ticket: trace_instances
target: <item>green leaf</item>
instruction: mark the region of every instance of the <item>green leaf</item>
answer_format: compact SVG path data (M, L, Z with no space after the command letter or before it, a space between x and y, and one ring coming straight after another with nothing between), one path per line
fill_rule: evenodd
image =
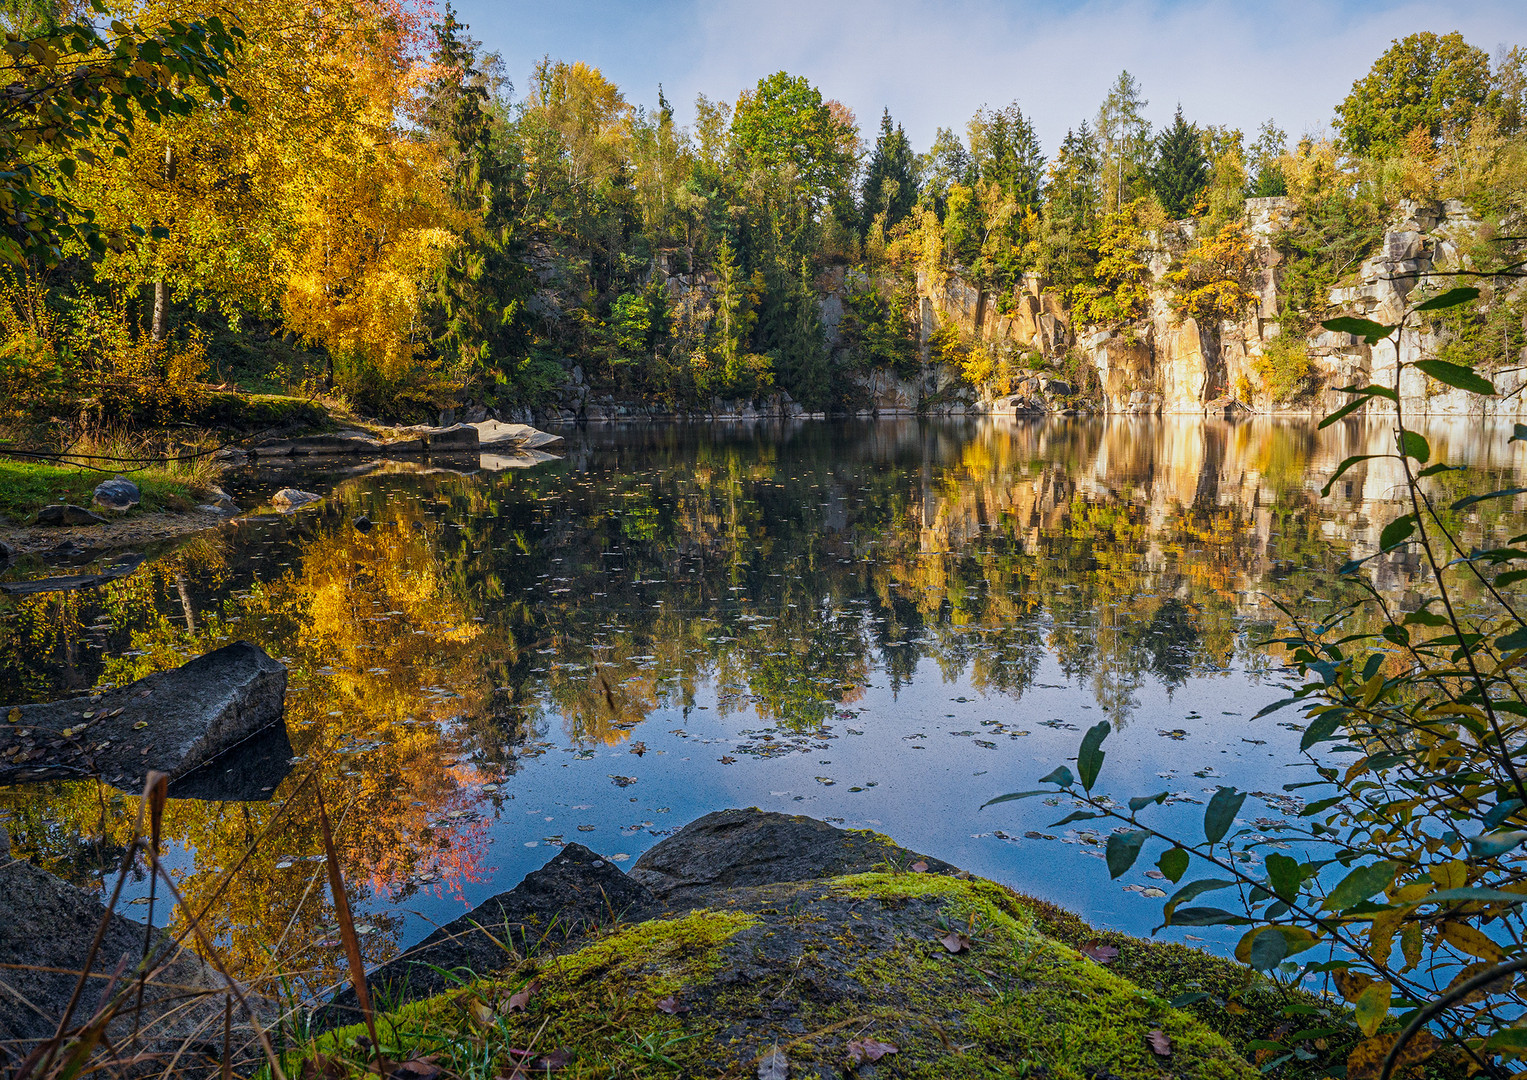
M1446 902L1483 902L1516 904L1527 902L1527 895L1480 887L1464 887L1453 889L1441 890L1428 894L1420 899L1419 903Z
M1036 796L1055 794L1049 789L1040 789L1021 792L1010 793L995 797L982 804L979 810L995 804L1020 800Z
M1304 877L1302 869L1297 859L1275 852L1267 855L1265 862L1272 891L1282 899L1291 900L1296 897Z
M1221 786L1211 798L1206 808L1204 822L1204 830L1206 838L1211 844L1219 842L1226 835L1235 817L1245 800L1246 794L1238 791L1234 788Z
M1380 551L1387 551L1406 541L1414 532L1416 527L1416 517L1413 513L1403 515L1387 524L1380 534L1379 543Z
M1322 418L1318 425L1318 429L1325 429L1368 404L1368 396L1363 396L1355 399L1343 405L1336 410Z
M1342 461L1322 489L1321 496L1328 496L1336 481L1350 468L1357 463L1370 459L1391 457L1394 455L1382 454L1366 454L1351 456Z
M1478 288L1470 286L1465 286L1449 290L1416 306L1412 311L1423 312L1446 309L1468 303L1479 298L1481 294Z
M1173 847L1162 854L1157 863L1157 867L1166 879L1174 883L1178 882L1189 865L1190 857L1189 852L1180 847Z
M1101 748L1101 744L1111 731L1111 724L1105 719L1092 727L1084 734L1077 760L1077 771L1084 790L1090 791L1095 782L1105 756Z
M1155 795L1134 797L1129 800L1128 804L1132 812L1136 812L1151 804L1161 804L1171 793L1163 791Z
M1508 652L1527 647L1527 627L1520 627L1495 639L1494 645L1497 650L1503 652Z
M1508 831L1497 833L1485 834L1469 839L1470 848L1474 855L1487 858L1498 856L1515 849L1527 841L1527 831Z
M1365 319L1353 317L1340 317L1322 321L1323 328L1334 332L1350 334L1364 339L1366 344L1373 345L1390 336L1398 327L1382 324Z
M1493 384L1476 373L1473 368L1434 359L1416 361L1413 366L1439 382L1476 394L1494 396L1497 392Z
M1388 888L1394 882L1398 869L1398 864L1388 861L1380 861L1375 863L1357 867L1350 871L1325 898L1323 905L1327 910L1344 911L1366 900L1370 897Z
M1402 620L1402 625L1408 626L1416 625L1436 627L1448 625L1448 620L1444 615L1432 612L1425 606L1407 614Z
M1513 487L1476 495L1467 496L1456 501L1451 505L1451 509L1456 510L1490 499L1506 497L1527 493L1527 488L1521 487Z
M1181 926L1237 925L1243 924L1247 921L1245 917L1222 909L1205 907L1180 908L1172 913L1170 925Z
M1079 820L1091 820L1105 815L1084 811L1076 811L1046 827L1054 828Z
M1105 854L1111 878L1117 878L1129 869L1137 859L1144 841L1149 834L1142 829L1110 834L1108 839Z
M1402 453L1424 465L1430 459L1430 448L1429 443L1423 436L1416 432L1408 430L1403 430L1400 435L1398 445Z
M1164 907L1164 912L1168 924L1172 923L1178 906L1183 903L1205 893L1234 886L1236 882L1232 880L1220 879L1201 879L1181 887L1169 898Z
M1354 1003L1355 1018L1360 1029L1365 1036L1372 1037L1389 1013L1392 989L1388 982L1378 981L1361 990Z
M1485 1042L1483 1049L1488 1050L1498 1050L1520 1059L1527 1050L1527 1028L1503 1028L1491 1034Z
M1254 715L1253 720L1280 710L1303 699L1296 697L1287 698L1264 707Z
M1210 995L1201 991L1181 994L1169 1000L1168 1005L1174 1009L1181 1009L1201 1001L1209 1000Z
M1287 943L1282 933L1275 927L1266 927L1252 940L1248 961L1251 967L1257 970L1266 972L1282 961L1287 954Z
M1057 784L1064 788L1072 786L1075 781L1069 769L1062 765L1043 778L1040 782Z

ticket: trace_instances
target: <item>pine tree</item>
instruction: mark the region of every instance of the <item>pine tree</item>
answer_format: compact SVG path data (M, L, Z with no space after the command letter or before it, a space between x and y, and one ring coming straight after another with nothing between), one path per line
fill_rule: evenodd
M1084 120L1078 129L1068 131L1051 165L1045 192L1042 241L1041 270L1050 281L1063 288L1069 288L1090 273L1091 263L1089 238L1095 226L1099 210L1102 164L1098 141L1090 126Z
M1199 197L1209 180L1209 162L1204 150L1202 134L1197 127L1186 122L1179 104L1173 122L1159 137L1156 144L1156 160L1150 174L1151 186L1170 218L1179 219L1190 216Z
M884 213L884 227L888 230L909 214L918 197L917 163L908 139L900 125L893 127L889 111L884 109L879 134L867 168L861 191L861 232L868 234L877 216Z
M451 169L449 196L471 223L437 275L434 299L439 320L434 343L464 381L489 380L494 386L482 388L493 398L508 401L524 400L529 340L525 305L532 288L517 229L519 217L513 199L515 180L512 164L497 143L486 81L477 67L477 42L466 35L467 26L457 21L449 3L443 21L435 26L436 44L432 56L441 74L428 86L420 125L443 144Z
M1039 207L1042 190L1045 158L1031 122L1025 117L1017 103L1013 102L1001 110L978 110L969 125L971 156L980 179L998 183L1013 199L1020 211Z

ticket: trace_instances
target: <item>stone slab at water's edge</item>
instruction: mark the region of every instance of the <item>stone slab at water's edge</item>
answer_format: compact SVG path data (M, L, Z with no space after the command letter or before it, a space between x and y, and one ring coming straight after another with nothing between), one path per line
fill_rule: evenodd
M281 719L287 682L287 669L254 644L240 641L206 654L172 670L152 674L125 687L77 698L27 705L0 705L0 784L96 775L125 790L139 790L151 769L177 778Z

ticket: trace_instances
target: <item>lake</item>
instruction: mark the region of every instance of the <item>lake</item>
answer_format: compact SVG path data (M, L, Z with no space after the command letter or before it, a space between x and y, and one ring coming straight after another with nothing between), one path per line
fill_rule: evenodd
M1251 790L1239 823L1270 835L1300 804L1282 785L1300 780L1297 714L1254 715L1292 685L1276 650L1258 646L1280 623L1275 600L1309 613L1344 594L1332 571L1350 557L1372 554L1382 525L1401 512L1395 462L1358 465L1323 499L1319 488L1345 456L1384 450L1386 426L1354 423L1319 432L1307 422L1073 418L1023 422L809 424L793 427L568 428L559 461L497 472L469 461L372 467L307 461L234 471L224 486L247 508L288 484L331 493L325 503L287 515L266 514L156 550L136 574L93 590L0 600L0 701L35 701L144 676L236 639L253 640L290 667L286 732L170 802L164 824L168 862L245 980L280 971L315 993L341 971L315 808L320 793L331 817L369 961L382 960L542 865L562 843L580 842L623 865L696 816L728 806L757 806L870 830L1076 911L1096 924L1147 934L1160 918L1151 853L1115 882L1101 860L1104 831L1054 823L1072 810L1069 800L1032 800L979 809L991 796L1026 788L1075 755L1082 732L1103 718L1113 723L1101 785L1120 797L1169 792L1155 819L1189 827L1220 783ZM109 887L136 812L136 798L92 781L0 788L0 820L20 853L85 888ZM1508 486L1525 464L1509 433L1463 422L1427 428L1435 455L1473 468L1439 478L1439 494ZM1521 532L1521 497L1451 515L1469 543ZM1422 583L1418 557L1398 552L1376 562L1380 589L1402 607ZM127 914L145 918L146 880L125 885ZM1223 934L1164 932L1224 950Z

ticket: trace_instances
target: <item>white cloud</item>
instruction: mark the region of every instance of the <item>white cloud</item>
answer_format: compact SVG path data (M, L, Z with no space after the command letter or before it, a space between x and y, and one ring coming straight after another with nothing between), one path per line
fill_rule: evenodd
M683 118L697 91L725 100L775 69L806 75L826 93L851 105L869 136L886 105L920 149L929 143L938 125L959 129L978 106L1017 100L1034 121L1046 149L1052 151L1067 128L1092 117L1117 72L1126 67L1140 80L1154 122L1165 123L1179 100L1190 121L1238 126L1250 134L1270 116L1292 135L1324 129L1334 108L1392 38L1422 30L1460 30L1470 42L1492 52L1501 44L1527 43L1527 6L1512 0L1486 0L1446 13L1437 4L1295 0L1275 4L1205 0L1063 4L1010 0L675 0L664 3L572 3L538 10L532 22L545 44L507 17L517 50L493 39L505 5L469 0L461 6L489 46L502 48L516 70L544 51L597 63L637 101L650 102L660 81Z

